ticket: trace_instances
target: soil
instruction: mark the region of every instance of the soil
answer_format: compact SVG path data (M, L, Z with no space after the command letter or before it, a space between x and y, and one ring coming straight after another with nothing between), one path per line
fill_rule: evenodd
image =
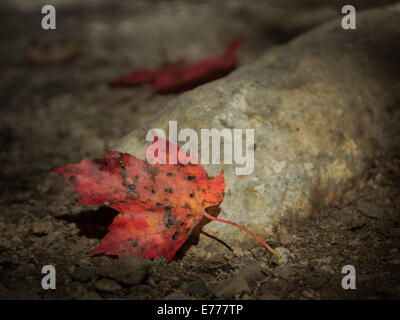
M311 216L301 221L284 221L267 240L271 246L287 249L284 259L279 262L255 242L250 241L247 247L238 247L230 242L229 248L216 253L194 245L169 263L163 257L153 260L146 276L134 285L96 273L96 260L89 253L104 235L116 212L108 208L77 205L78 195L50 168L100 156L135 126L135 119L155 110L176 95L154 95L148 86L125 89L112 89L107 86L106 81L131 69L126 60L117 58L114 48L101 55L89 50L81 52L73 48L89 46L87 39L80 39L78 33L85 25L97 20L112 23L120 18L114 11L92 13L92 21L87 21L84 10L70 8L63 20L65 24L56 36L39 36L39 46L60 45L65 56L56 57L59 63L50 63L46 53L38 55L45 60L39 63L32 52L37 44L32 42L38 35L40 16L29 10L23 11L4 1L0 10L1 35L4 42L1 46L0 147L0 299L212 299L223 298L248 299L400 299L400 158L380 158L362 175L356 179L344 196L329 207L318 208ZM51 264L57 269L57 290L42 290L42 266ZM273 44L267 41L256 42L261 31L244 50L244 61L251 61ZM351 264L356 270L356 290L343 290L342 285L342 267ZM226 278L236 283L236 289L222 290L221 286L227 286ZM274 43L283 43L294 34L285 35Z

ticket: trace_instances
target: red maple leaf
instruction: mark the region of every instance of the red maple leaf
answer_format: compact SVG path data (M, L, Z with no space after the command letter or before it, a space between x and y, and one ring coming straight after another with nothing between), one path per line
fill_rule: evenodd
M92 160L85 159L77 164L72 164L52 169L67 179L82 198L77 202L81 204L104 205L114 208L120 212L109 227L109 232L101 241L100 245L91 252L97 254L103 253L120 257L130 254L137 255L148 259L164 255L170 260L187 239L192 229L204 216L210 219L225 222L239 227L252 235L272 252L276 254L266 243L246 229L232 222L216 218L206 213L205 208L218 205L223 201L225 185L224 173L210 179L203 166L196 164L169 164L169 148L176 148L177 153L182 153L178 146L173 146L166 140L156 138L147 152L147 158L165 156L166 164L150 164L129 154L116 151L106 151L105 158ZM154 148L156 144L164 147Z
M186 64L182 63L169 64L161 68L153 70L133 70L130 74L118 78L110 82L110 86L136 86L145 83L151 83L154 91L158 93L177 93L195 88L197 86L215 80L224 76L236 68L239 58L236 51L240 44L236 41L230 44L224 53L211 57L205 59L195 63Z

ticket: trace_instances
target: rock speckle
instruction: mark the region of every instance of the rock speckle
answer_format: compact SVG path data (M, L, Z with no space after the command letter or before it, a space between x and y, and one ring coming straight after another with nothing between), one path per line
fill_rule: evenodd
M86 282L96 276L96 272L95 269L92 268L79 266L80 267L75 268L71 275L72 279L83 282Z
M113 280L109 279L99 279L94 283L94 287L98 290L106 292L113 292L121 290L121 285L117 282Z
M163 300L191 300L192 298L182 292L173 292L164 297Z
M97 274L106 277L116 280L119 282L131 285L135 285L140 283L145 280L145 279L148 274L151 263L149 260L145 259L132 255L127 255L120 259L116 259L112 260L107 257L101 257L95 261L96 266Z
M286 248L282 247L275 248L275 250L280 256L280 259L278 260L274 255L273 259L275 262L276 260L278 264L283 264L281 265L287 264L294 259L294 258L290 251Z
M204 280L198 280L190 282L187 285L186 292L191 295L200 296L204 297L205 296L208 294L208 290L207 285Z
M94 291L90 291L88 292L83 294L79 299L80 300L102 300L102 298L99 294Z
M269 272L268 272L264 269L258 264L256 263L252 263L254 264L250 264L243 269L239 274L239 276L245 279L248 283L250 287L254 287L257 283L259 281L263 280L268 277Z

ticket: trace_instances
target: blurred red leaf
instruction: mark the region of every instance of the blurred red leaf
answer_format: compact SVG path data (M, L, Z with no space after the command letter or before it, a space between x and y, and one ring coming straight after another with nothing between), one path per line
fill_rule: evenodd
M110 86L135 86L146 83L151 83L154 91L158 93L177 93L195 88L200 85L220 78L226 75L236 68L240 57L235 53L240 43L235 41L230 44L224 53L211 57L205 59L195 63L186 64L182 63L170 64L164 67L154 70L133 70L130 74L118 78L110 82Z

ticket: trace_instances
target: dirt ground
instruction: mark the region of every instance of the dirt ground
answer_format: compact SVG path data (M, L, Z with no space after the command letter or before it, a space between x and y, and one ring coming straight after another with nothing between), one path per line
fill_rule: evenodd
M5 1L0 7L1 34L0 65L2 76L0 80L0 233L0 299L212 299L223 298L246 299L400 299L400 158L378 158L365 173L356 179L343 198L334 205L316 210L309 218L297 222L284 221L267 240L271 246L287 248L285 259L279 263L263 248L252 242L245 248L229 243L230 250L215 253L193 246L169 263L164 258L154 259L143 279L133 285L112 277L105 277L96 273L95 259L87 253L99 243L116 213L109 209L75 204L78 197L73 189L60 177L48 169L87 158L102 157L104 152L132 129L137 118L146 115L172 99L175 95L154 95L148 86L126 89L112 89L107 86L106 81L129 70L141 61L139 56L130 59L125 44L119 47L114 43L128 39L107 35L105 40L89 40L101 35L105 25L112 25L123 16L147 10L144 2L138 1L122 14L117 5L110 6L106 12L88 7L70 6L61 16L57 36L40 33L40 15L28 8L18 8ZM250 62L270 46L285 42L296 35L298 31L275 32L273 41L265 37L265 29L256 28L243 49L243 63ZM41 286L41 267L48 264L55 265L57 272L57 290L43 290ZM344 290L341 285L344 265L353 265L357 273L357 290ZM58 63L49 63L48 53L37 53L37 49L47 45L61 42L61 51L67 58L57 56ZM209 49L214 53L223 48L228 37L217 36L220 46L212 42L204 44L204 48L192 54L196 58ZM143 64L155 65L161 61L163 53L158 52L154 60L144 60ZM172 46L169 56L180 57ZM181 50L182 56L191 49L189 45ZM222 10L222 5L212 10Z

